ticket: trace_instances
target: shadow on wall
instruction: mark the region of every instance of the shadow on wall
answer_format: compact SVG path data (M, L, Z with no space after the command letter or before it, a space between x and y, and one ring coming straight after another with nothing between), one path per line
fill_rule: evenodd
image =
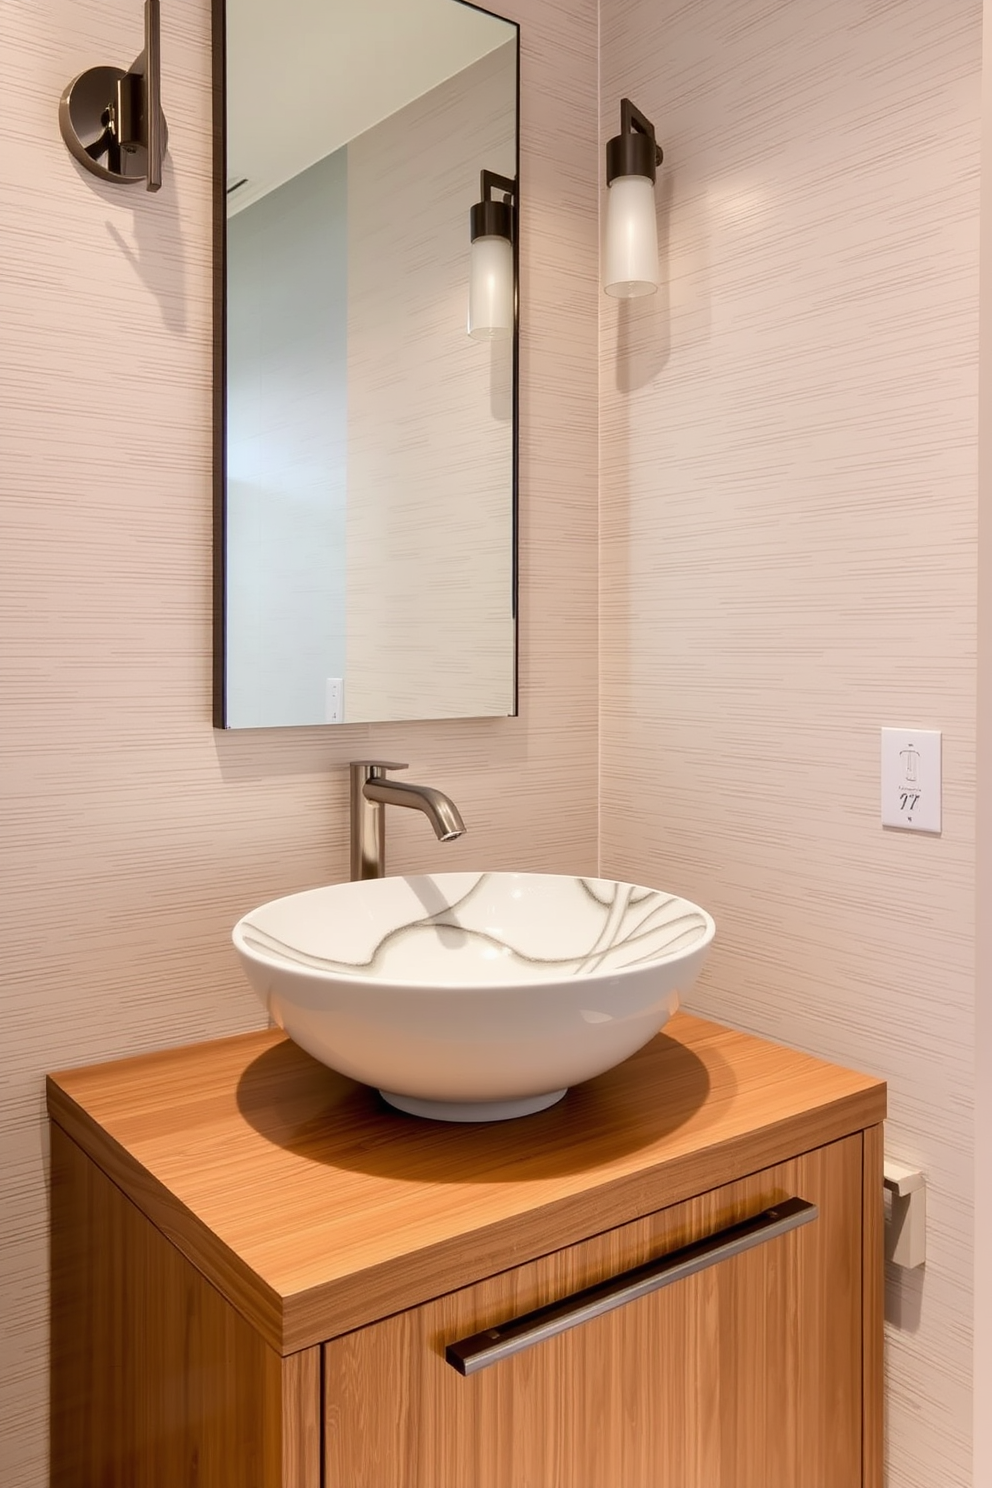
M513 416L513 341L496 339L489 342L490 368L490 414L493 419L502 423L510 423Z
M70 167L98 203L115 209L115 217L106 219L107 231L121 255L158 304L163 325L173 334L183 335L187 329L186 257L183 240L175 173L167 151L163 163L163 178L161 190L149 194L141 180L126 184L102 180L89 172L70 156ZM123 218L118 209L130 205L133 226L129 241L117 224Z
M130 242L122 233L114 220L106 220L108 233L137 277L158 303L164 328L176 335L185 334L187 327L186 267L175 175L167 153L164 162L162 188L150 195L141 184L125 186L99 182L74 161L74 166L82 179L106 201L112 192L115 205L122 198L132 204L133 226Z
M885 1321L902 1332L916 1333L920 1327L926 1266L920 1266L910 1270L887 1262L885 1281Z
M669 174L660 179L657 189L657 207L659 260L662 277L657 293L639 298L617 301L616 352L614 366L617 390L626 394L650 386L667 365L671 354L670 222L672 199L672 182Z

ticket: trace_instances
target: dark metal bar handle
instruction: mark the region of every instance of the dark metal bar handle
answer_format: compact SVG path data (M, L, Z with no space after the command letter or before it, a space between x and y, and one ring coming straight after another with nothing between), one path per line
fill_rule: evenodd
M818 1218L817 1205L794 1196L747 1220L530 1313L446 1346L445 1360L461 1374L467 1376L581 1324L789 1232Z
M144 53L144 109L147 158L146 173L146 188L148 192L158 191L162 184L163 128L161 108L160 31L160 13L159 0L145 0L144 11L145 44Z

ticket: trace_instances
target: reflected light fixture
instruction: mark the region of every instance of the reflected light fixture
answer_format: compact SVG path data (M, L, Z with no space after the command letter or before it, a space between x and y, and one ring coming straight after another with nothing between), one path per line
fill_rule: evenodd
M472 207L470 216L471 250L467 335L477 340L497 340L511 338L514 327L515 292L514 255L516 182L484 169L481 173L481 200ZM502 200L493 200L493 191L503 192Z
M654 125L625 97L621 102L621 132L607 143L607 202L604 253L604 291L615 298L632 298L655 293L660 280L655 197L656 167L663 161L663 152L657 144Z

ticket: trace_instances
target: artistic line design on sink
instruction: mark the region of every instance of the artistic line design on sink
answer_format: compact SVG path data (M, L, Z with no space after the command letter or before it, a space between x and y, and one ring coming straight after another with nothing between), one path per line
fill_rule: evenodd
M429 931L443 947L464 949L466 941L492 950L509 973L514 961L531 976L545 968L550 976L582 976L605 970L616 970L681 954L707 935L707 916L675 896L629 884L579 878L567 880L604 912L586 951L567 957L532 953L485 925L466 923L464 916L479 900L493 875L479 874L467 890L440 909L391 928L378 940L367 959L352 960L323 956L292 946L253 923L249 915L242 924L245 943L256 951L299 965L335 972L375 975L390 947ZM458 936L458 944L453 946L444 931Z

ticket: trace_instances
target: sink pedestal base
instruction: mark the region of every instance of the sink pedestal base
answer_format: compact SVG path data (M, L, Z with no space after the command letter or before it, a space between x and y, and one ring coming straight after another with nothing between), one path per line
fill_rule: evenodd
M455 1102L426 1100L388 1092L380 1089L379 1093L386 1102L400 1111L417 1116L440 1121L469 1123L507 1120L536 1113L551 1106L563 1098L567 1089L514 1100L475 1102Z

